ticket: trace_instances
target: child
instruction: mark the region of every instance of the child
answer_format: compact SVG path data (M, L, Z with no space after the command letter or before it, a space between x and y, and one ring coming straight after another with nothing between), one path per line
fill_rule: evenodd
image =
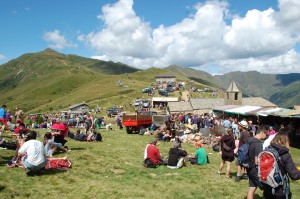
M63 147L61 143L57 143L53 141L52 140L52 136L51 132L47 132L44 137L44 139L43 143L45 147L45 151L47 155L47 157L52 157L53 153L56 149L57 148L61 149L66 152L70 152L71 150L66 149L68 148Z

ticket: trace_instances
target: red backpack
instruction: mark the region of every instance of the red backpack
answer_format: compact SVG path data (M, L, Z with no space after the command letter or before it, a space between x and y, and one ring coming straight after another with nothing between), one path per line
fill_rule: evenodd
M286 196L288 196L289 188L289 182L288 178L286 174L283 175L281 171L282 165L281 159L278 153L275 149L270 146L266 148L259 154L258 159L258 175L260 182L261 182L268 185L273 188L272 189L273 196L275 193L275 188L282 185Z

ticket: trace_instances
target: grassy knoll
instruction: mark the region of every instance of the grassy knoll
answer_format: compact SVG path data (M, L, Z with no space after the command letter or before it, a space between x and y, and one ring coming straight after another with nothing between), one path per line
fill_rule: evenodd
M245 198L248 188L248 182L244 180L239 183L233 181L235 174L235 169L233 166L231 175L233 179L227 180L224 175L218 176L216 172L220 162L220 158L218 154L207 147L211 164L204 166L189 166L175 171L163 166L156 169L145 169L142 165L144 148L152 136L129 135L124 131L115 130L108 132L102 128L103 142L99 143L91 143L74 141L69 139L67 145L72 150L69 154L61 153L55 154L55 157L61 157L67 155L72 162L72 168L64 172L50 172L41 176L27 177L23 168L9 168L5 166L5 162L13 157L14 152L9 150L0 150L0 161L1 165L0 174L1 178L0 185L0 198L58 198L62 199L67 198L176 198L223 198L238 199ZM291 183L293 198L300 198L299 180ZM162 142L159 147L162 155L166 157L171 144ZM292 148L291 153L296 163L300 163L300 150ZM190 153L194 152L194 146L184 142L183 147ZM262 191L257 191L256 198L262 198ZM8 132L3 136L8 139ZM38 131L43 135L45 130Z

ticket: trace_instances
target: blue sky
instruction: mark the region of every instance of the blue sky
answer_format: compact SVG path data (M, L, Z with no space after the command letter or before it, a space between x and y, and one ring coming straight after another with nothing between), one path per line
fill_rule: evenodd
M65 54L75 54L86 57L125 63L134 67L144 69L151 67L165 67L172 64L199 69L214 74L221 74L232 71L243 71L256 70L263 73L283 73L300 72L300 49L299 45L300 39L300 0L246 0L242 1L236 0L221 1L185 0L91 0L87 1L79 0L68 1L62 0L41 1L37 0L1 0L0 5L0 64L3 64L26 53L40 52L46 48L50 48Z

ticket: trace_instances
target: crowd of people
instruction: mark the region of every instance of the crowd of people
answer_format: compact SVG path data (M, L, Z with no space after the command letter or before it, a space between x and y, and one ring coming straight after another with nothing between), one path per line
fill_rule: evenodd
M235 162L236 170L236 175L235 182L248 179L249 183L248 199L253 199L257 188L263 189L264 198L291 198L292 194L289 187L287 188L281 185L275 189L261 182L258 174L259 154L265 149L271 147L278 152L281 161L280 168L283 175L287 174L292 180L300 179L300 172L296 167L289 152L289 140L288 127L282 124L275 127L261 124L257 121L253 122L244 118L239 120L233 117L219 117L215 116L178 113L169 115L163 125L159 126L152 124L150 128L146 129L142 134L147 135L153 135L153 137L147 145L144 152L144 167L149 168L156 168L161 165L164 165L171 169L178 169L190 165L205 165L210 163L203 141L201 137L193 142L195 149L194 153L189 154L182 146L183 143L201 133L201 129L206 128L211 128L222 127L223 131L217 132L216 137L219 141L220 164L216 173L221 176L226 163L225 178L231 179L231 172L232 162ZM1 138L1 133L13 122L12 117L15 123L16 155L14 161L20 160L20 164L25 168L28 175L33 173L40 172L44 169L47 161L52 158L55 151L60 150L67 153L71 151L65 146L67 134L68 136L80 141L94 141L99 139L97 130L105 125L103 118L95 118L89 113L84 116L84 130L77 129L76 134L69 133L68 124L64 124L55 119L51 121L51 127L49 131L45 133L43 141L36 140L38 133L27 126L24 122L24 112L17 106L13 118L10 111L6 110L6 105L2 105L0 109L0 121L1 125L0 136L0 144L4 144L5 140ZM250 167L246 168L241 165L238 160L239 150L245 144L249 145L248 159L251 163ZM169 149L168 156L165 158L160 155L159 145L160 141L168 141L172 142L173 147ZM123 130L122 121L122 117L116 115L115 122L119 129Z
M149 168L155 168L160 165L165 165L170 168L177 169L187 165L187 161L192 165L201 165L209 163L208 156L201 140L194 143L196 150L194 154L188 155L187 151L180 147L183 141L182 136L185 131L192 134L196 134L201 127L223 126L225 132L220 138L219 144L220 162L219 168L216 174L221 175L223 169L226 163L225 177L231 180L231 165L235 159L236 173L235 183L244 180L249 180L249 190L247 194L247 199L253 199L257 188L261 189L265 198L291 198L292 194L289 187L289 182L287 179L286 186L282 184L275 188L261 182L258 169L259 159L259 155L264 149L271 148L277 151L281 160L280 165L282 176L287 174L292 180L296 180L300 179L300 172L295 165L289 152L289 138L288 129L282 124L279 129L274 129L273 126L261 124L255 124L251 121L242 120L238 122L237 118L229 117L221 118L211 117L209 122L206 121L210 116L199 116L190 114L186 115L180 114L172 114L169 118L163 128L157 127L152 133L156 138L152 139L145 149L144 158L144 167ZM238 157L239 150L246 142L249 147L248 156L248 160L251 164L247 169L239 164ZM173 141L173 148L170 148L167 159L162 158L158 148L159 144L159 140L164 141ZM188 132L183 128L186 123L192 126Z

